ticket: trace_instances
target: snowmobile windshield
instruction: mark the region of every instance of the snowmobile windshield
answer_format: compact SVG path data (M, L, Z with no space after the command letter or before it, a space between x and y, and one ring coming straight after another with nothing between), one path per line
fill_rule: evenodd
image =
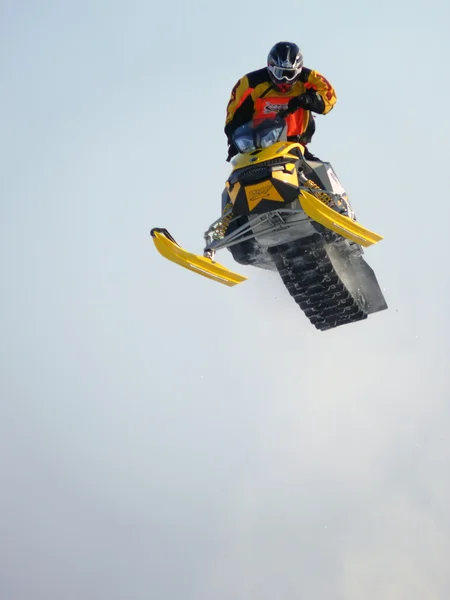
M232 140L237 149L242 153L247 153L253 150L261 148L265 148L281 140L286 131L286 125L284 120L280 118L255 120L238 127L233 135Z

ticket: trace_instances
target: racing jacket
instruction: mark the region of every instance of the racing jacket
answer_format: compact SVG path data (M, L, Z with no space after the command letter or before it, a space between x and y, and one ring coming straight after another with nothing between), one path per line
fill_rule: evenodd
M285 107L291 98L309 92L314 99L310 110L300 108L286 118L288 138L305 144L309 142L315 130L315 123L310 111L320 114L327 114L334 106L337 100L336 93L333 87L323 75L316 71L304 67L301 72L300 79L294 83L290 91L286 93L279 92L271 80L267 68L263 68L252 72L242 77L233 88L227 108L225 131L230 144L231 136L238 127L249 121L258 119L273 118L280 109Z

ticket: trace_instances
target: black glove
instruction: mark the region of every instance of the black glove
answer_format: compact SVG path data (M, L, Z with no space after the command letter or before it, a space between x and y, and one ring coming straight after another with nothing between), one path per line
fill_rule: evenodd
M291 99L288 104L288 109L289 113L293 113L300 108L309 110L317 101L315 97L310 93L304 93Z
M287 105L287 107L277 112L279 117L285 118L287 115L291 114L300 108L308 110L312 110L319 113L323 112L324 104L323 100L317 93L313 92L307 92L297 96L291 98Z
M290 99L286 107L278 111L278 116L284 118L290 114L291 114L300 108L309 109L314 103L314 99L310 93L306 93L296 96Z

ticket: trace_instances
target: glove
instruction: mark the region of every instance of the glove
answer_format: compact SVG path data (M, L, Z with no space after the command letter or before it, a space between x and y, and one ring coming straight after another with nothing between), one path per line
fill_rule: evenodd
M298 96L291 98L286 107L278 111L278 116L284 118L290 114L291 114L300 108L306 109L310 109L317 101L317 96L313 95L309 93L305 93Z
M317 101L312 94L308 93L304 93L291 99L288 104L288 112L292 113L300 108L309 110Z

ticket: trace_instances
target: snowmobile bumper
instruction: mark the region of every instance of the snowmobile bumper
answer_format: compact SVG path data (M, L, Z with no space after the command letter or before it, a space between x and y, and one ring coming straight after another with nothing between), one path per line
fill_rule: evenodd
M169 260L179 265L215 281L231 287L247 280L247 277L238 274L215 262L210 258L190 253L179 246L167 230L163 228L153 228L150 233L156 247L160 254Z
M344 215L340 214L303 189L300 195L299 200L302 207L306 214L313 220L319 223L329 229L358 244L367 247L372 245L383 239L382 236L367 229L355 221Z

